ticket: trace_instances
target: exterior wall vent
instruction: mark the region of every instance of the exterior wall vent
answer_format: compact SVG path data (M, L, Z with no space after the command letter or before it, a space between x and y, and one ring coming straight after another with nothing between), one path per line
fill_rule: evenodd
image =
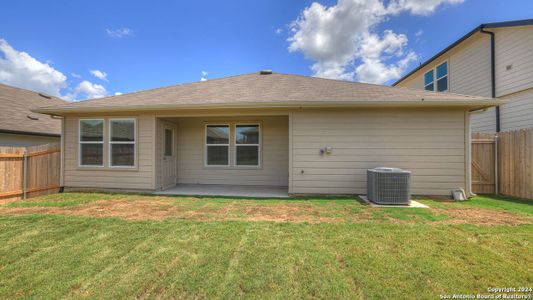
M396 168L390 168L380 167L382 168L368 169L367 172L367 194L368 200L378 204L405 205L409 205L411 197L410 188L410 178L411 172Z

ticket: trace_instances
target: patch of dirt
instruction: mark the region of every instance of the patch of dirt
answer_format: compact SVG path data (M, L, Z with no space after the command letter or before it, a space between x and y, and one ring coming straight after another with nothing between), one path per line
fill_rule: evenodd
M211 221L228 220L261 221L286 222L306 222L313 223L330 222L330 223L343 221L336 218L322 217L317 210L305 207L289 205L274 205L270 206L262 205L256 205L252 206L227 204L219 208L207 207L196 210L191 210L190 208L170 205L168 201L140 200L104 200L77 206L61 207L0 207L0 214L13 214L17 215L28 214L54 214L78 216L102 217L116 217L128 220L162 220L170 218L175 218L191 220Z
M282 222L300 223L305 222L314 224L319 223L361 223L372 222L396 224L412 224L417 223L436 224L510 225L533 224L533 217L511 213L501 210L495 210L476 208L469 208L459 209L455 208L445 209L429 208L435 215L447 215L449 219L437 221L424 220L417 218L401 220L384 213L383 218L375 219L373 215L373 208L356 212L337 210L335 217L330 216L327 209L308 204L284 203L270 205L239 203L228 203L218 206L207 203L204 207L191 208L189 204L163 199L142 200L136 199L124 199L122 200L103 200L77 206L57 207L0 207L0 214L22 215L27 214L52 214L103 218L114 217L130 220L163 220L173 218L198 221L222 221L226 220Z
M451 219L433 222L436 224L462 224L485 225L510 225L533 224L533 218L528 216L520 215L501 210L494 210L478 208L458 209L434 209L430 209L438 214L449 215Z
M312 207L300 205L291 205L279 204L281 205L257 206L248 206L236 208L229 206L224 209L229 214L232 210L236 210L246 215L245 220L250 221L264 221L287 222L297 222L320 223L324 222L333 223L337 223L342 221L342 219L321 216L319 211Z

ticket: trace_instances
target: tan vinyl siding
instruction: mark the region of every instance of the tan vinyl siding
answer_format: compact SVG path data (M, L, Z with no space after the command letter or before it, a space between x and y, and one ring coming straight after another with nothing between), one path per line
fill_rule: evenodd
M533 88L533 26L502 28L495 30L496 72L496 92L498 97L531 88ZM510 70L507 70L507 66L511 66Z
M533 127L533 100L531 95L533 87L533 26L523 26L491 29L495 34L496 97L512 102L502 105L500 115L501 131ZM449 51L423 69L417 72L397 85L399 86L423 89L423 77L425 72L434 67L442 61L447 58L450 65L450 91L455 93L491 97L490 58L490 40L488 35L478 33L453 49ZM495 109L491 108L483 112L478 112L471 114L471 127L473 132L496 132L496 118Z
M419 89L424 89L424 84L423 79L426 72L434 68L447 60L449 65L449 91L453 93L489 97L491 96L490 61L490 39L484 35L477 35L443 55L396 86L403 87L407 87Z
M413 76L403 81L396 86L400 87L405 87L415 89L424 90L424 83L423 74L422 72L422 76Z
M511 101L505 104L500 107L501 119L501 130L506 131L524 128L529 128L533 127L533 88L528 90L518 93L503 97L502 99Z
M478 35L467 42L461 47L454 51L450 52L449 61L450 68L449 72L450 92L468 95L491 97L491 79L490 56L490 38L486 35Z
M473 132L496 132L496 115L495 108L490 108L484 111L479 111L471 113L471 128Z
M178 183L207 184L265 185L276 186L288 186L288 116L259 116L257 117L229 117L207 118L180 118L178 122ZM232 167L204 167L204 143L205 139L204 132L206 122L224 123L247 122L261 122L261 139L262 163L260 168ZM230 159L233 159L233 147L230 147Z
M134 169L129 169L111 168L107 167L108 163L108 122L105 123L104 134L104 168L98 168L78 167L78 135L79 117L75 116L65 116L65 152L64 157L65 171L65 186L76 188L113 188L138 190L154 189L153 174L153 149L154 125L155 119L154 115L146 114L139 115L128 115L128 117L136 117L137 121L137 140L136 144L137 156L137 167ZM88 118L103 118L107 119L112 116L92 116Z
M460 110L441 109L437 110L409 110L401 109L381 110L362 109L349 111L302 111L293 113L291 122L293 130L292 135L293 148L292 155L292 175L293 179L291 193L348 194L366 194L366 169L380 166L399 167L412 171L412 193L420 194L449 195L452 188L465 187L465 131L464 112ZM319 155L319 149L328 146L333 148L332 154Z

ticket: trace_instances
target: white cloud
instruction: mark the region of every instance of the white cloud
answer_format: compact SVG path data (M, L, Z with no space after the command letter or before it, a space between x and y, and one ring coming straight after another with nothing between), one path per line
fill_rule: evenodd
M67 78L64 74L50 66L49 64L38 61L27 53L14 49L5 39L0 39L0 82L10 85L45 93L54 96L60 96L61 90L67 86L66 81Z
M401 74L416 57L414 53L405 50L408 40L404 34L397 34L390 30L384 31L382 38L374 32L377 25L383 22L388 18L404 11L419 15L426 15L436 10L439 5L445 3L459 3L463 0L390 0L386 6L382 0L339 0L335 6L327 7L316 2L307 7L296 20L291 23L290 28L291 35L288 40L290 44L288 48L290 52L302 52L305 57L314 61L311 68L315 76L328 78L350 80L358 80L376 83L383 83L389 80L399 78ZM396 62L390 62L393 57ZM382 72L382 76L375 73Z
M201 76L200 81L207 81L207 77L208 73L207 71L201 71Z
M102 98L107 96L107 92L105 88L101 85L92 83L86 80L84 80L77 85L74 89L72 94L69 94L68 98L75 99L79 99L84 98L82 99Z
M424 33L425 32L421 29L419 29L415 34L416 37L421 37Z
M107 96L107 91L102 85L94 84L88 81L81 81L74 89L67 84L67 77L61 72L55 69L48 64L39 61L25 52L19 51L13 48L6 40L0 39L0 82L6 84L26 89L44 93L71 101L79 100L80 97L87 98L95 98ZM75 73L71 73L72 77L79 79L81 76Z
M98 70L90 70L90 73L95 77L99 79L104 81L108 81L107 76L108 74L102 71Z
M276 34L281 34L283 31L283 29L281 28L277 28L275 31Z
M362 63L355 68L356 80L361 82L376 83L383 83L393 79L399 78L411 61L416 60L417 57L415 53L411 51L404 55L404 48L408 42L407 37L403 34L396 34L390 30L385 30L383 38L373 34L371 34L363 39L357 54L361 59ZM396 57L400 58L398 62L386 64L386 61L392 57Z
M415 15L429 15L433 13L440 5L445 4L459 4L465 1L463 0L392 0L387 9L392 13L398 13L404 11L408 11Z
M121 92L115 92L114 95L117 96L124 94Z
M125 27L121 28L115 29L105 29L105 30L108 35L109 36L113 38L121 38L129 36L133 36L134 34L132 29Z

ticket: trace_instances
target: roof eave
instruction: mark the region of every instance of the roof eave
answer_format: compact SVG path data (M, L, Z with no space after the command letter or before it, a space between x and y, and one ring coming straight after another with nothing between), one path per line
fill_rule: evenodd
M111 112L150 111L155 111L175 109L189 110L196 109L245 109L253 108L257 109L286 108L324 108L328 107L332 108L347 107L462 107L472 109L477 109L486 108L503 104L505 101L492 99L460 100L423 100L418 99L414 100L384 101L360 101L354 102L338 101L336 102L332 101L290 102L260 103L257 102L237 103L201 104L176 104L154 105L140 105L95 107L68 107L64 108L58 107L52 107L33 109L33 112L52 115L62 115L72 113Z
M37 132L20 130L2 129L0 129L0 133L13 134L25 135L38 136L55 137L59 137L62 135L59 133Z

